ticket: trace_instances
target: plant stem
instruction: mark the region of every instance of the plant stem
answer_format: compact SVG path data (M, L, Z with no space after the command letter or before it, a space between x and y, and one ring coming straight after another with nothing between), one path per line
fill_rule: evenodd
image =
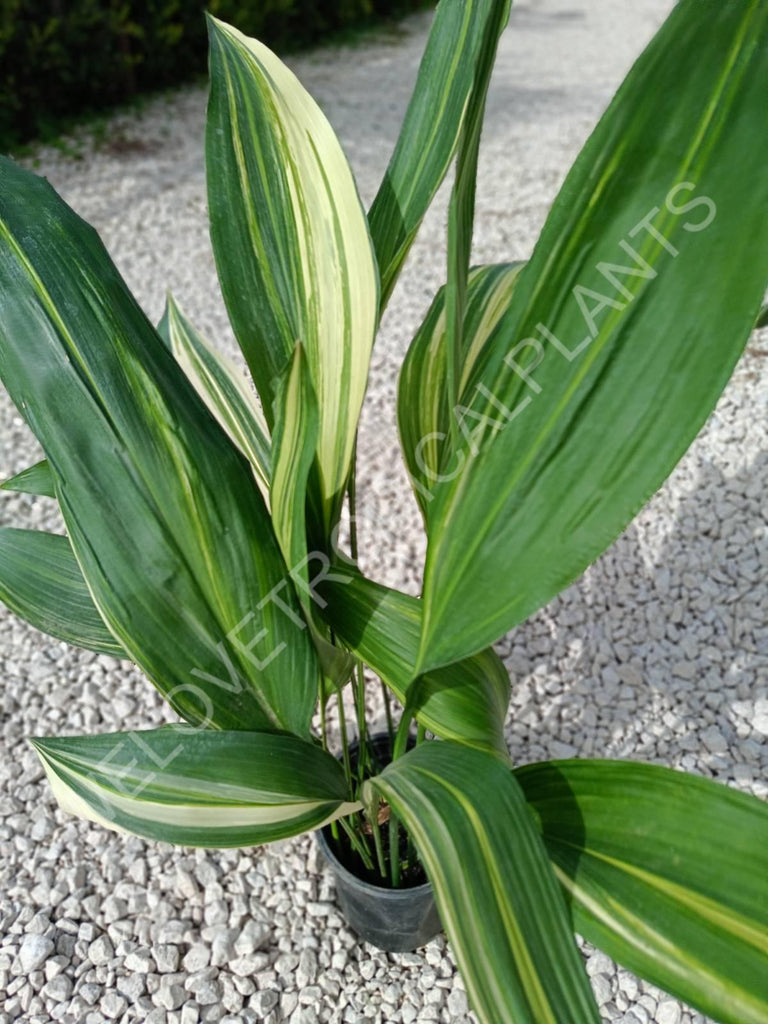
M356 669L357 685L353 687L357 716L358 748L358 779L361 784L364 780L368 759L368 737L365 700L366 690L365 675L362 661L357 658ZM356 478L357 454L357 437L353 452L351 469L348 486L348 503L350 523L350 551L353 561L357 564L358 558Z
M366 770L369 760L368 739L365 700L365 681L364 670L362 661L358 660L356 666L357 684L357 720L359 749L358 750L358 780L361 785L366 777Z
M339 723L342 745L344 770L351 793L352 791L352 776L349 746L346 725L346 716L344 706L343 694L340 689L337 693L337 701L339 717Z
M390 695L387 686L382 679L381 685L385 709L387 725L389 737L390 749L392 749L394 745L395 733L392 714Z
M410 869L413 867L415 859L415 847L410 832L407 835L407 844L406 859ZM417 722L417 730L416 745L418 746L425 741L426 733L426 727Z
M320 717L321 739L323 749L327 751L328 747L327 740L326 704L324 694L321 690L320 699Z
M328 724L326 720L326 698L325 693L321 690L321 736L323 740L323 750L328 751ZM331 821L331 833L335 843L339 843L339 827L336 821Z
M391 876L392 888L400 888L401 868L399 850L399 822L395 814L391 813L389 823L389 845ZM396 760L406 752L412 717L412 713L405 707L399 725L392 753L392 761Z
M412 712L406 707L403 712L398 728L392 753L392 760L395 761L406 752L408 740L410 733L410 727L413 717Z
M373 861L360 827L360 814L353 814L351 823L345 819L339 819L348 835L353 847L361 857L365 865L369 870L373 870ZM344 706L343 691L337 690L337 700L343 756L344 769L351 796L353 796L354 792L350 752L346 724L346 715ZM334 838L339 839L335 833Z
M400 870L399 845L399 822L395 814L391 812L389 822L389 849L390 861L391 883L393 888L400 888Z
M370 819L379 871L382 878L386 880L386 867L380 826L378 820L379 806L380 802L377 797L371 810Z
M355 828L344 818L340 818L339 820L347 835L352 845L363 861L368 870L373 870L374 866L369 850L364 844Z

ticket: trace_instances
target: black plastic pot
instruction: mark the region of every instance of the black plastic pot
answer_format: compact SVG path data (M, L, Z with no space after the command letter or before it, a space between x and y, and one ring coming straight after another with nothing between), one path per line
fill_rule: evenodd
M408 888L392 889L372 884L357 877L338 859L332 847L332 835L330 825L321 830L315 833L320 849L335 877L338 904L347 922L362 939L387 952L408 952L423 946L442 931L442 927L430 882ZM389 751L389 737L385 734L373 736L371 742L377 755L386 758ZM354 757L354 746L350 752Z

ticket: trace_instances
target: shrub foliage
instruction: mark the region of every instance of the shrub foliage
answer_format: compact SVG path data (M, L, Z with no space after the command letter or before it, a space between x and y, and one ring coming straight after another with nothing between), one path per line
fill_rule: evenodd
M207 45L204 9L232 23L246 33L260 36L280 51L302 47L331 32L359 25L377 18L401 14L419 5L417 0L258 0L129 0L0 0L0 145L4 148L31 138L50 134L65 119L83 112L93 112L127 100L141 92L171 86L204 71Z

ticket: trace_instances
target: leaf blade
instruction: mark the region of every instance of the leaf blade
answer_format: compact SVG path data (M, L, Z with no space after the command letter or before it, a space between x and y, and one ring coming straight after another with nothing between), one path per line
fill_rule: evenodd
M304 584L302 595L308 592L306 503L308 483L315 453L319 423L319 412L308 369L303 346L298 342L282 379L276 396L272 456L274 469L272 484L272 521L286 563L295 582Z
M318 747L293 736L273 733L200 731L183 727L167 727L154 730L80 737L36 738L32 740L62 808L115 830L151 839L191 846L215 847L250 846L295 835L349 812L344 774L336 760Z
M367 381L368 364L378 317L378 278L367 223L350 169L329 122L292 73L267 48L215 19L209 19L211 50L211 87L206 142L211 235L223 294L236 335L251 370L270 425L275 389L298 340L304 345L320 411L317 453L319 496L327 534L336 521L350 468L358 418Z
M270 464L270 438L264 415L242 374L223 354L214 350L194 328L170 294L163 317L157 331L169 347L188 379L232 441L249 461L264 498L268 503L271 471Z
M351 565L337 564L318 588L319 597L326 602L322 613L339 637L384 680L402 703L408 702L419 721L438 736L506 754L503 724L509 698L509 678L501 660L491 648L465 661L427 675L412 683L420 630L420 601L369 580Z
M426 522L436 482L449 479L458 467L444 465L444 454L449 433L452 407L447 382L447 328L445 304L445 287L439 290L409 347L400 375L398 389L398 425L402 449L413 488ZM460 387L462 391L483 347L511 303L517 280L524 264L510 263L475 267L469 273L461 355Z
M567 911L544 848L518 785L501 758L446 741L424 743L390 765L370 783L387 800L412 834L434 889L439 909L477 1016L485 1024L506 1020L529 1024L597 1023L600 1019L569 924Z
M457 146L468 104L472 101L479 67L484 59L484 48L490 44L494 47L509 15L510 4L504 0L468 0L461 4L442 4L438 6L400 134L383 180L369 212L369 221L381 277L382 307L386 304L423 217L447 171Z
M576 929L625 966L726 1024L757 1024L768 1014L768 980L765 973L768 939L768 810L764 802L708 780L657 766L630 762L580 760L527 765L514 772L541 823L544 841L570 899ZM728 843L712 841L716 836L728 836Z
M472 453L460 477L436 489L425 581L425 625L421 668L469 653L508 630L566 586L612 541L673 468L716 401L753 325L768 276L768 231L752 230L768 200L764 169L767 154L752 143L762 121L762 98L768 88L768 17L763 5L752 3L718 9L715 19L700 19L697 3L682 2L634 68L574 166L554 206L530 263L521 276L511 314L486 346L470 380L460 410L468 438L462 449ZM459 605L478 609L472 628L458 630ZM480 510L471 493L493 493L492 503ZM679 53L697 54L694 68L681 69ZM734 157L749 149L746 161Z
M0 489L54 498L55 494L55 486L48 461L44 459L7 479L0 485Z
M0 599L15 614L43 632L67 643L102 654L123 658L129 657L121 644L111 633L98 612L66 537L37 531L0 527Z
M317 694L317 663L295 598L288 589L278 609L273 592L287 586L284 567L261 496L247 464L212 417L132 297L93 230L83 223L44 181L4 159L0 161L0 295L0 377L44 449L56 481L57 495L72 546L97 608L115 636L184 719L221 728L280 728L307 733ZM241 572L245 559L253 571Z

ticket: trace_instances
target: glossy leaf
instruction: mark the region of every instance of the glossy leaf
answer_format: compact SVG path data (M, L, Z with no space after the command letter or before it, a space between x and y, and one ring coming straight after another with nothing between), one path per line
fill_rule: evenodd
M278 390L275 406L275 426L273 436L272 520L278 540L304 612L324 676L328 683L324 690L326 697L348 681L355 663L346 652L330 643L322 632L324 625L319 617L309 582L309 569L313 561L308 551L306 506L308 499L308 483L315 452L318 426L318 410L303 348L298 344Z
M211 235L223 294L236 335L252 373L269 419L277 384L299 340L305 348L320 415L317 455L319 485L326 531L335 523L348 477L378 314L378 277L365 216L348 163L328 120L291 71L265 46L217 20L209 18L211 83L206 149Z
M55 497L54 483L48 462L44 459L18 473L0 484L0 489L30 494L40 496Z
M71 544L95 604L112 633L183 718L223 729L282 729L307 734L317 695L317 664L312 644L298 624L303 621L261 495L247 463L217 424L127 290L94 231L82 222L43 180L2 159L0 179L0 377L47 454Z
M499 37L509 17L509 4L498 2L494 8L495 18L490 19L475 70L474 81L463 118L457 151L454 183L449 204L447 240L448 244L447 275L444 299L446 323L445 355L446 387L450 410L459 402L465 347L465 319L475 208L476 183L481 133L488 90ZM458 429L455 419L451 416L450 427L456 442Z
M427 522L433 487L441 478L449 478L462 464L446 467L441 474L442 457L450 429L451 409L447 383L445 289L441 287L410 346L400 375L398 401L398 420L402 449L415 494ZM510 263L473 268L469 275L462 337L460 389L464 388L475 361L501 318L507 312L523 264Z
M423 218L448 169L455 152L478 77L482 78L490 46L494 48L508 17L510 5L506 0L464 0L438 4L414 89L396 146L380 188L369 212L369 220L381 277L382 304L386 303Z
M317 402L313 390L303 346L298 343L279 387L275 403L275 426L273 436L272 459L274 467L272 485L272 521L284 558L294 580L300 588L300 597L307 592L308 573L306 507L308 482L316 448L319 420Z
M515 773L527 800L539 819L547 849L570 902L575 929L622 964L724 1024L763 1024L768 1014L768 804L712 781L657 766L628 762L578 760L527 765Z
M171 350L176 360L199 395L233 442L248 460L267 504L269 503L270 467L270 438L265 418L255 395L244 376L233 363L207 343L187 319L173 298L169 295L163 317L157 331Z
M465 456L460 476L436 485L425 574L421 671L448 662L487 645L565 588L607 547L672 470L711 411L753 327L768 280L768 134L764 129L768 74L768 5L759 1L708 6L706 19L698 2L683 0L633 69L571 171L549 217L530 263L520 276L514 303L476 361L458 410L463 450L446 455L446 466Z
M480 1024L512 1022L516 1024L598 1024L600 1019L570 926L567 908L534 821L517 782L501 757L449 742L427 742L397 760L371 781L374 788L386 799L411 833L435 892L439 911Z
M317 827L356 808L346 802L346 780L337 760L317 746L289 735L272 733L201 731L188 727L167 727L154 730L79 737L37 738L32 741L42 761L53 790L62 809L114 830L131 833L149 839L197 847L244 847L282 839Z
M323 614L338 636L385 681L402 703L408 702L420 722L437 735L474 746L507 752L503 728L509 697L509 677L501 660L490 647L471 658L428 674L411 685L419 640L421 606L419 600L371 581L350 565L337 564L317 589L320 599L327 602Z
M126 651L110 631L95 606L67 538L49 533L11 528L0 528L0 600L15 614L43 632L70 644L100 653L126 658Z

